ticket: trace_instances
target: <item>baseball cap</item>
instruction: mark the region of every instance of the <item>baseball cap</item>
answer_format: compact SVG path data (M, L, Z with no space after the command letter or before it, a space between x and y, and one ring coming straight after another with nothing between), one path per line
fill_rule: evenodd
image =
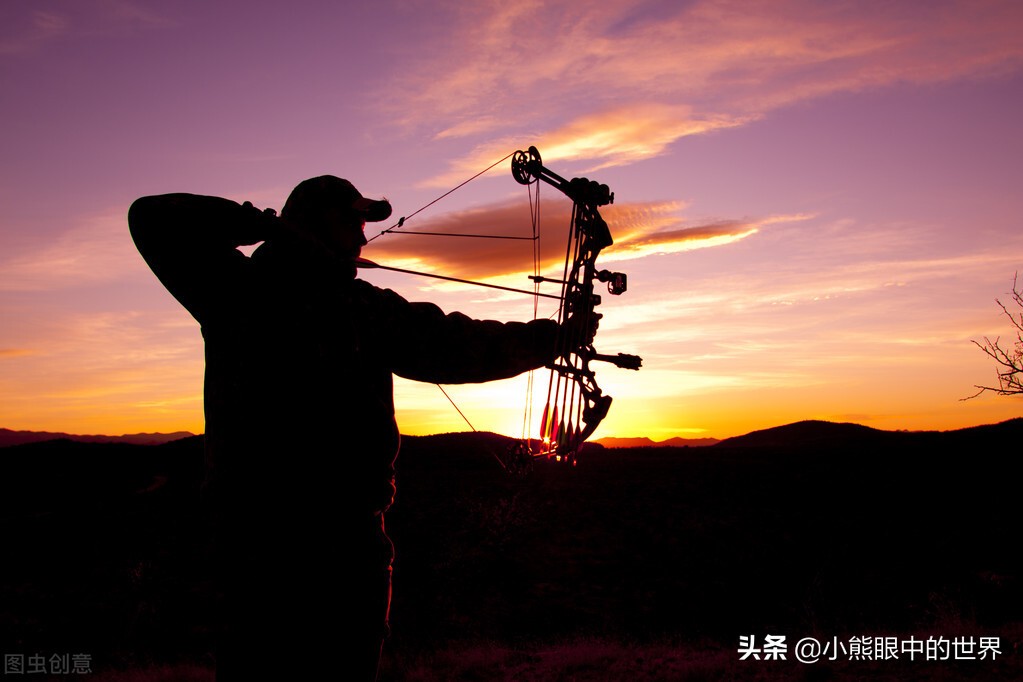
M374 200L364 197L350 181L331 175L324 175L305 180L298 184L290 194L281 212L282 218L314 220L329 208L339 208L356 212L367 222L377 222L385 220L391 215L392 207L386 199Z

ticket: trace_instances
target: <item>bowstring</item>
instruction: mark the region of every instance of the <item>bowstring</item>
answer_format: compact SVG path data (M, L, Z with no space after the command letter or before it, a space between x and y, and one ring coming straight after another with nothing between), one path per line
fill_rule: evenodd
M419 232L395 232L415 216L513 156L516 152L511 152L490 165L429 202L407 216L402 216L396 223L367 240L367 244L386 234L398 234L432 236L519 239L527 239L532 241L533 253L533 276L538 277L540 273L540 184L537 179L535 199L531 187L532 183L526 187L529 196L532 237L485 235L463 235L447 233ZM527 377L527 393L523 419L522 440L529 446L529 425L532 421L532 400L534 372L530 370ZM437 387L474 433L478 431L446 390L438 382ZM533 321L539 318L539 290L541 282L534 278ZM562 302L557 313L560 321ZM504 467L505 463L498 458L499 463ZM550 399L548 390L548 406Z
M531 226L533 242L533 280L534 286L533 309L533 321L537 320L539 315L539 291L541 283L538 278L540 274L540 184L538 180L527 185L527 194L529 199ZM533 451L530 444L531 432L531 426L533 422L533 400L535 371L531 370L527 373L525 401L523 413L523 421L520 439L525 444L528 451ZM536 187L536 193L534 198L532 187L534 183Z
M404 216L399 219L397 223L379 233L367 241L368 243L385 234L388 234L395 230L400 228L409 220L419 213L433 205L480 176L486 173L493 168L511 157L516 152L512 152L501 159L493 163L489 166L431 201L418 209L408 216Z
M556 348L557 355L555 362L564 362L565 373L551 368L548 380L547 393L538 440L539 454L550 456L562 448L574 449L581 429L580 424L584 416L584 392L580 384L583 359L574 350L579 339L559 336ZM584 246L580 232L577 228L582 208L574 201L566 248L566 255L562 278L562 290L559 307L550 317L557 318L559 324L566 322L567 311L565 305L572 285L581 285L580 278L585 280L589 274L587 270L580 271L578 265ZM530 427L533 417L534 372L530 371L528 376L522 440L530 447ZM537 194L535 202L530 188L531 213L535 238L534 247L534 275L538 277L540 264L539 245L539 182L537 182ZM539 315L539 281L534 280L534 321ZM584 322L580 328L588 328L593 311L587 305L583 314Z

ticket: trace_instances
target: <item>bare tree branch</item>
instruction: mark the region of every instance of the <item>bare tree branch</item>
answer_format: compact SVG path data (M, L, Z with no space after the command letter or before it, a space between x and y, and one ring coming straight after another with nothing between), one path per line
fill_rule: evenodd
M1014 329L1013 333L1015 337L1011 345L1004 345L1000 336L992 340L986 336L981 343L975 340L971 341L986 354L995 361L996 367L997 386L974 385L979 391L963 400L972 399L986 392L990 392L1000 395L1023 395L1023 290L1018 283L1018 271L1014 277L1013 288L1011 294L1013 307L1020 310L1014 313L1008 306L998 299L996 301Z

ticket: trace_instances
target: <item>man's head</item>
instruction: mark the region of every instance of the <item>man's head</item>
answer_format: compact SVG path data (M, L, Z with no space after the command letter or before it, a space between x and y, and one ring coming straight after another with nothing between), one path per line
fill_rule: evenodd
M362 246L366 243L363 231L366 222L376 222L386 220L391 214L392 209L386 199L378 200L366 199L349 181L330 175L325 175L303 181L293 189L281 212L281 217L309 231L341 255L358 256Z

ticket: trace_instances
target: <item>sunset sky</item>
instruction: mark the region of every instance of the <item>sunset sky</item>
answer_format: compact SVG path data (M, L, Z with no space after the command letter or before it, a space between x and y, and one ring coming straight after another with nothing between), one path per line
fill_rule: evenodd
M643 355L641 372L598 366L597 382L616 401L596 436L725 437L805 419L852 421L883 429L949 429L1021 417L1021 399L985 395L965 403L975 384L995 382L994 366L970 341L1011 331L994 299L1007 300L1016 271L1023 271L1023 3L975 0L914 2L722 1L494 2L395 0L352 2L89 0L12 0L0 4L0 204L0 427L109 434L202 429L203 350L198 325L158 283L127 234L126 211L137 196L170 192L211 194L278 209L299 180L328 172L351 180L369 197L387 196L399 217L409 214L515 149L538 146L547 167L566 177L584 176L609 185L617 198L603 213L616 240L599 262L629 275L630 291L604 300L597 350ZM387 235L372 242L363 255L380 263L521 287L531 266L529 244ZM528 197L504 163L411 219L404 229L528 233ZM379 271L363 271L363 279L482 319L531 319L532 299ZM486 385L445 387L476 428L517 435L522 419L522 379ZM420 434L468 429L437 387L398 381L395 394L402 433ZM544 272L554 274L571 204L543 189Z

